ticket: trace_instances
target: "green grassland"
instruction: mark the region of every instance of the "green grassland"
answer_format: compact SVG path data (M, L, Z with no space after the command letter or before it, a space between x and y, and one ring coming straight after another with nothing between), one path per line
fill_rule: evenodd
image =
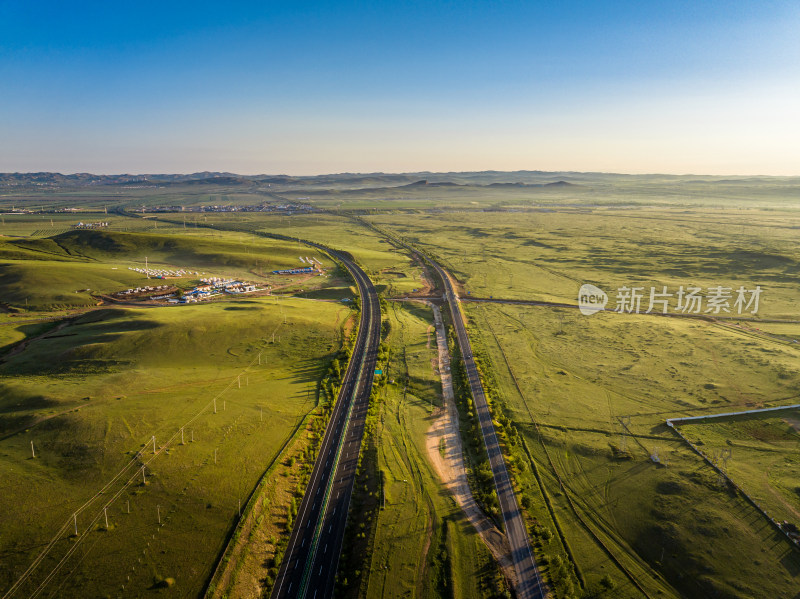
M334 263L320 252L305 247L298 248L289 243L225 232L188 232L176 228L171 234L157 233L130 233L99 230L75 230L44 238L22 238L0 242L0 295L6 303L20 309L37 310L92 305L98 301L92 296L155 283L143 274L132 271L130 267L143 267L146 256L150 268L182 268L217 276L239 277L267 284L279 285L294 284L291 276L271 275L271 271L304 265L298 256L314 256L330 269ZM199 275L177 280L185 286L198 282ZM309 285L315 287L322 283L314 280Z
M756 323L738 323L738 328L744 332L764 339L769 339L786 344L793 345L800 343L800 323L794 322L758 322Z
M159 186L151 185L111 185L91 187L71 186L55 186L49 189L34 186L0 190L0 207L10 211L12 208L46 212L45 216L49 219L53 210L79 209L70 216L79 221L89 212L103 214L121 206L133 211L139 210L144 206L182 205L187 206L245 204L253 204L269 201L275 202L278 198L262 193L250 186L227 187L222 185L177 185L172 184ZM55 216L65 215L63 212L56 212Z
M11 346L24 340L28 337L32 337L44 332L53 326L50 319L58 319L64 316L59 314L46 317L28 318L20 318L16 315L0 314L0 354L5 353Z
M441 405L441 383L431 363L437 356L435 334L429 337L428 327L432 324L432 312L425 306L401 306L393 303L389 307L391 330L388 341L392 353L385 375L396 382L384 388L379 406L377 434L378 444L378 466L384 486L385 502L379 511L375 532L370 544L369 566L362 592L365 597L448 597L480 598L493 596L497 582L497 568L482 541L452 498L442 487L427 458L425 445L426 433L433 421L432 408Z
M710 216L707 210L696 208L613 209L600 207L580 209L551 209L529 212L495 212L419 215L381 215L369 220L392 231L442 259L472 295L575 303L582 283L592 283L607 291L610 310L616 306L616 290L624 285L644 287L648 296L642 309L646 309L651 285L660 290L665 284L673 294L681 286L711 287L721 285L736 289L742 284L749 290L760 284L763 291L757 316L796 319L800 284L800 253L795 242L800 213L791 209L715 210ZM677 300L672 298L672 312Z
M756 201L772 206L781 206L798 199L797 177L740 177L652 175L527 171L505 172L470 172L386 174L382 173L329 175L309 177L237 177L207 178L203 181L152 181L123 184L78 185L73 182L35 183L0 187L0 207L45 210L79 207L97 210L121 205L135 211L144 206L195 206L303 202L334 210L410 210L491 208L495 209L528 207L532 205L598 205L602 206L679 205L700 205L708 207L748 205Z
M155 435L158 447L172 437L169 448L147 465L147 487L137 478L108 509L111 530L90 532L47 591L76 596L115 594L124 584L140 593L160 578L171 577L178 581L172 593L181 596L198 594L213 566L227 530L235 520L239 505L305 414L317 406L317 382L340 345L340 326L350 309L331 303L297 299L251 299L204 305L156 309L106 309L79 316L64 327L34 341L0 366L2 440L0 444L1 513L6 514L2 535L3 589L19 576L63 522L130 461L139 449L152 453L151 436ZM78 516L81 530L103 508L96 500ZM24 589L30 592L56 562L49 557ZM75 541L63 536L54 547L53 555L60 557ZM31 460L31 440L38 456ZM183 445L178 430L185 425ZM164 525L158 525L158 508Z
M1 242L3 300L24 314L3 314L0 332L6 360L0 365L0 448L5 494L0 514L17 514L17 525L4 528L1 538L3 556L2 588L11 586L55 534L56 544L18 592L25 597L64 559L63 567L45 588L48 593L112 595L126 587L139 593L168 578L177 580L172 594L195 596L203 587L237 515L238 506L306 414L317 407L317 383L341 343L341 326L350 309L339 303L297 298L227 299L215 304L156 308L96 308L82 313L73 309L95 303L95 295L144 284L144 276L127 268L142 265L145 254L152 268L190 268L222 276L235 276L287 287L279 292L331 300L354 296L349 281L328 257L307 246L203 226L162 225L158 230L139 218L121 217L107 230L68 230L49 237L37 233L33 224ZM269 274L268 270L299 266L298 255L320 258L330 276L296 284L297 278ZM137 452L148 444L149 434L169 446L155 458L145 454L133 464ZM63 526L76 509L81 536L71 538ZM112 496L107 531L101 506ZM100 496L94 495L109 479L115 483ZM135 469L147 460L146 479ZM32 491L21 504L19 488ZM28 454L33 440L37 458ZM71 314L70 320L49 320Z
M608 574L616 582L613 597L641 596L628 579L626 571L652 596L729 597L763 596L792 597L800 576L800 556L744 499L719 488L715 472L664 425L665 418L793 402L800 393L800 351L795 347L759 339L706 322L637 315L599 314L587 318L574 311L526 306L466 305L479 359L496 374L498 398L523 438L530 454L529 463L517 476L531 501L530 513L541 523L557 519L587 590ZM630 417L629 434L622 435L621 417ZM538 471L543 484L539 486L533 471ZM661 465L650 459L657 451ZM554 506L549 511L544 494Z
M532 207L589 206L616 207L627 206L662 206L701 207L713 210L723 207L750 207L754 202L770 208L784 208L795 203L800 196L797 177L735 178L650 175L622 175L599 173L546 173L533 171L511 173L495 172L473 173L422 173L405 183L367 185L356 188L342 185L328 187L324 189L298 184L279 191L282 197L295 200L303 198L313 205L334 210L389 211L496 210L524 210ZM562 181L570 185L557 184Z
M800 426L800 410L788 410L775 413L751 414L735 417L696 421L678 425L681 431L707 455L712 456L724 449L730 450L731 456L725 463L719 462L720 466L725 466L727 474L773 518L779 521L786 520L796 525L800 524L800 436L796 427Z
M184 205L189 206L303 202L333 210L365 210L496 209L562 205L636 206L647 205L700 205L711 208L729 205L747 205L757 200L771 206L781 206L798 199L797 177L737 177L687 176L525 171L507 172L489 172L472 173L410 173L399 175L374 174L291 178L285 182L249 180L221 182L215 181L136 185L56 186L45 189L37 185L0 189L0 206L41 210L79 207L97 210L122 205L131 210L137 210L144 206Z
M365 227L347 215L322 213L285 215L216 213L207 215L207 224L217 231L239 231L247 233L275 233L314 241L335 249L341 249L350 252L359 263L368 273L380 292L390 296L406 295L421 286L422 267L381 235Z
M123 215L88 209L72 213L7 213L0 216L0 238L11 239L29 237L49 237L63 233L81 230L76 228L77 223L89 223L106 222L108 226L97 230L122 232L151 231L165 232L169 229L183 228L181 223L167 223L150 214L147 218L140 218L134 219ZM189 221L188 227L192 227L193 221Z
M175 441L148 466L148 485L131 485L109 511L110 530L88 532L47 593L53 596L109 595L135 588L138 595L164 577L177 580L165 594L197 595L244 498L301 417L316 405L315 385L340 342L340 323L350 312L343 304L299 299L255 299L170 308L102 308L80 315L74 310L94 304L94 295L142 284L127 266L187 267L274 284L290 284L282 293L333 300L354 295L349 281L334 269L310 286L268 276L268 270L299 265L298 256L314 255L307 246L265 238L264 233L297 236L351 252L386 296L403 296L423 286L421 266L357 217L401 236L443 262L463 284L464 295L575 303L579 285L592 282L607 291L613 309L617 287L760 286L764 289L756 322L718 323L707 320L604 313L585 318L573 309L465 303L476 354L490 387L496 423L529 520L535 551L557 597L794 597L800 577L799 554L746 500L719 485L716 473L663 423L668 418L795 403L800 395L798 196L797 179L678 177L529 172L428 174L259 183L2 190L0 205L35 209L80 205L94 213L5 215L0 228L0 300L25 314L0 314L1 351L26 338L33 340L0 366L0 517L15 524L0 531L0 588L8 587L76 508L124 466L151 438L168 439L193 415L194 443ZM390 305L390 383L381 390L377 465L386 483L386 507L378 512L361 596L480 597L491 595L496 566L426 463L424 439L439 392L427 343L428 309ZM796 435L778 415L762 419L692 424L692 438L710 447L734 447L729 469L736 481L780 518L792 519L797 506ZM140 206L279 203L302 201L326 210L308 213L198 213L134 214ZM63 328L40 318L67 307L75 318ZM104 231L72 231L77 220L110 222ZM103 503L95 499L78 523L87 527ZM77 543L66 535L55 546L62 554ZM207 406L218 394L217 415ZM562 179L573 185L544 186Z

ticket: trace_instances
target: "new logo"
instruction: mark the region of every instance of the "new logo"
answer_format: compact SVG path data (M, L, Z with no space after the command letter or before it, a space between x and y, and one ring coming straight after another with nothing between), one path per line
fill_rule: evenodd
M579 288L578 303L580 312L584 315L591 315L604 309L608 301L608 296L603 290L591 284L584 284Z

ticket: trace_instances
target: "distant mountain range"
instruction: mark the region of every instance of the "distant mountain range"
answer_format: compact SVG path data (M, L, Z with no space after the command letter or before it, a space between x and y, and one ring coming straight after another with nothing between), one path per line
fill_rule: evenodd
M0 186L44 186L67 187L102 186L143 186L208 185L288 188L293 187L319 188L330 187L371 188L406 186L412 187L433 186L439 187L460 185L502 187L566 187L623 181L679 182L688 184L709 183L723 184L762 183L799 185L800 177L763 177L759 176L735 177L684 175L637 175L601 173L529 171L428 172L406 173L344 173L308 176L270 175L241 175L233 173L204 171L190 174L131 174L99 175L88 173L65 174L48 172L16 173L0 173Z

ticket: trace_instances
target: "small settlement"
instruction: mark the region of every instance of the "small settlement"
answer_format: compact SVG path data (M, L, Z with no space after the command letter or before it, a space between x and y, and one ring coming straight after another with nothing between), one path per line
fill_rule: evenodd
M193 303L224 294L236 294L249 293L261 290L254 283L230 279L225 279L217 277L208 277L200 280L200 284L192 289L181 294L179 289L173 285L147 286L128 289L112 294L116 299L125 300L166 300L170 303Z
M88 223L80 222L72 226L76 229L95 229L108 227L109 223L107 222L98 222Z
M143 286L120 291L110 295L116 299L128 301L159 300L172 304L196 303L226 294L235 295L271 290L272 286L263 284L260 288L256 283L233 278L213 276L203 276L195 287L189 290L182 290L174 285ZM165 269L146 267L127 267L132 271L143 274L152 279L167 279L205 275L201 272L182 268ZM307 266L271 271L275 274L283 275L324 274L323 264L314 257L300 257L300 261Z
M118 299L133 300L153 300L166 299L173 296L178 291L177 287L170 285L161 285L159 286L148 286L133 288L113 293L112 296Z
M300 267L289 269L277 270L271 271L275 274L288 274L292 275L297 274L309 274L316 271L322 273L323 267L321 262L315 258L309 257L303 257L299 257L300 261L309 265L306 267Z
M208 277L200 280L201 284L189 291L184 292L181 298L168 299L170 303L193 303L226 293L231 294L238 294L255 292L260 290L255 283L246 282L232 279L225 279L218 277Z

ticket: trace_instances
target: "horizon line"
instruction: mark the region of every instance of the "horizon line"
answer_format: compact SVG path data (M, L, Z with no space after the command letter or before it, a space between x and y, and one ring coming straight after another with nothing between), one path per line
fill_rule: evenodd
M432 171L428 170L414 171L374 171L362 172L356 171L322 172L311 174L265 173L238 173L230 171L217 171L203 170L188 172L106 172L78 171L66 173L46 170L36 171L0 171L0 176L7 175L37 175L44 174L53 175L68 176L86 175L107 177L120 176L186 176L207 174L214 175L249 177L286 177L309 178L329 176L372 176L376 175L391 176L414 175L456 175L494 173L503 174L526 173L580 175L608 175L638 177L644 177L665 176L672 177L767 178L783 179L800 177L800 173L788 175L760 174L756 173L734 174L655 172L642 172L557 170L520 169L510 170L485 169L486 170L442 171Z

